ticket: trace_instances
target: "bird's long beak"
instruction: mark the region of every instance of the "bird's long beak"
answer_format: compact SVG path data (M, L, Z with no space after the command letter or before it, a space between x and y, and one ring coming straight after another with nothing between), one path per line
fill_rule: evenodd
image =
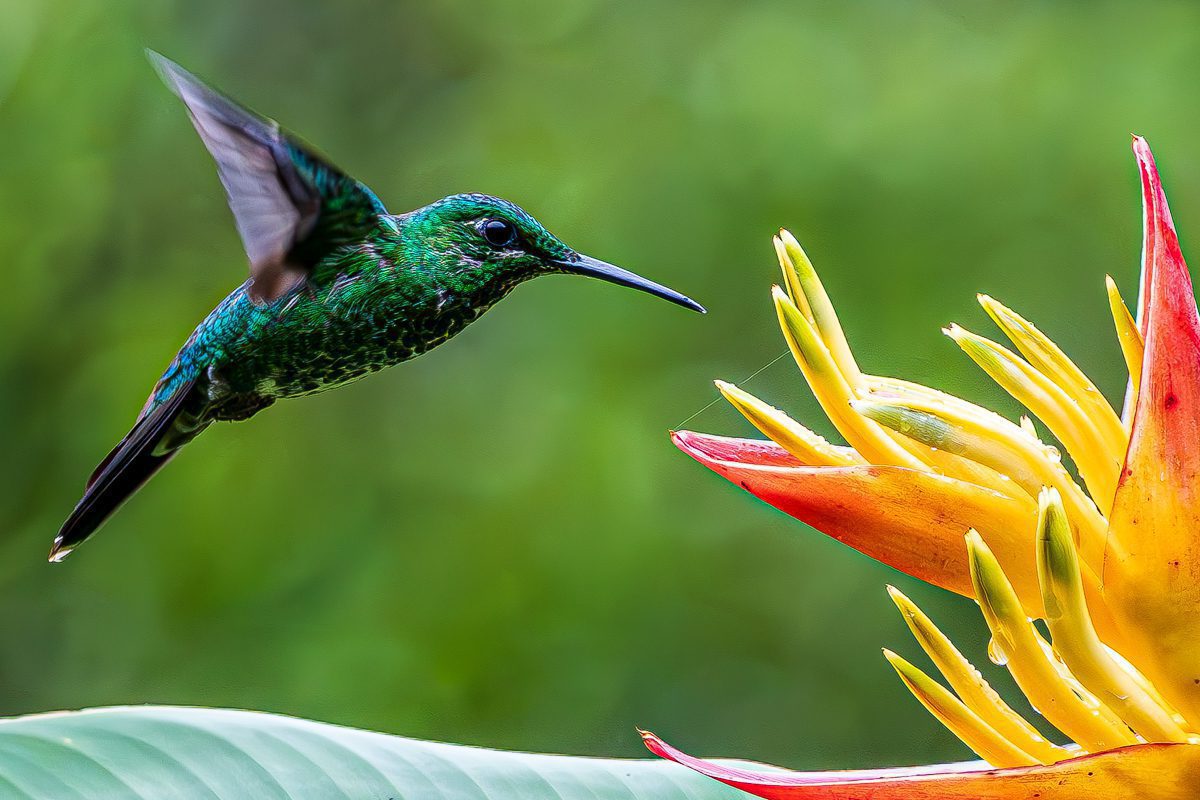
M612 264L584 255L579 255L573 260L560 260L553 262L564 273L584 275L640 290L701 313L706 313L704 307L682 294Z

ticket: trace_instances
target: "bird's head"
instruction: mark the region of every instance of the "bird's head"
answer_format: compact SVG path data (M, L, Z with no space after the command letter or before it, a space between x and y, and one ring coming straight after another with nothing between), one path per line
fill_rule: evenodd
M461 283L464 287L493 286L502 292L523 280L540 275L557 273L586 275L644 291L683 306L703 313L703 307L684 295L616 266L581 254L566 245L523 209L506 200L483 194L463 194L450 196L403 216L401 228L409 245L408 260L441 272L448 283Z

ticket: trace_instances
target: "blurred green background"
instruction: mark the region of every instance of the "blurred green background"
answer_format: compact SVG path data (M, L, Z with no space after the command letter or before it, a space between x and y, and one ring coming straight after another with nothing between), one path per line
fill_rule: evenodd
M1124 377L1102 290L1106 271L1133 297L1141 222L1129 132L1148 135L1159 157L1186 244L1200 225L1199 9L1188 5L718 2L274 2L132 3L119 0L0 0L0 240L5 282L0 297L0 714L142 701L257 708L422 737L520 749L639 756L638 724L694 751L824 767L953 759L966 751L910 698L878 654L881 644L918 654L882 587L891 580L910 593L984 666L985 630L971 602L918 584L816 534L734 489L673 449L665 433L714 398L710 378L742 379L783 351L767 292L777 273L769 237L780 224L794 229L819 267L865 368L931 383L1016 413L937 330L952 319L992 335L973 293L986 290L1040 322L1115 399ZM96 462L126 430L156 377L195 323L245 275L244 258L212 165L181 108L142 58L151 45L307 138L402 212L454 191L484 190L517 200L572 245L675 286L709 305L707 319L600 282L563 278L535 281L435 353L332 394L277 405L248 424L215 426L123 510L92 543L62 566L44 563L50 540ZM785 358L746 387L830 432L792 364ZM717 403L687 424L714 433L748 433L737 414ZM1013 698L1008 676L992 670L996 686Z

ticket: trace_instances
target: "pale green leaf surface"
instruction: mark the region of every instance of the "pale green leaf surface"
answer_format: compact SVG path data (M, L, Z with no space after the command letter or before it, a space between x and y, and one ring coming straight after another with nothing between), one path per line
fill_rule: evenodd
M0 798L18 800L302 800L492 800L502 798L541 800L735 800L746 795L670 762L654 760L625 760L504 752L471 747L426 742L263 713L227 710L146 706L46 714L0 721Z

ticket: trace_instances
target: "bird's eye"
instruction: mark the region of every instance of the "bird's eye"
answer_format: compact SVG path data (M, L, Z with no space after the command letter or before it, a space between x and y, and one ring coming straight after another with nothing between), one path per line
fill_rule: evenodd
M516 238L516 229L510 222L498 219L486 219L480 225L480 232L489 244L496 247L505 247L513 244Z

